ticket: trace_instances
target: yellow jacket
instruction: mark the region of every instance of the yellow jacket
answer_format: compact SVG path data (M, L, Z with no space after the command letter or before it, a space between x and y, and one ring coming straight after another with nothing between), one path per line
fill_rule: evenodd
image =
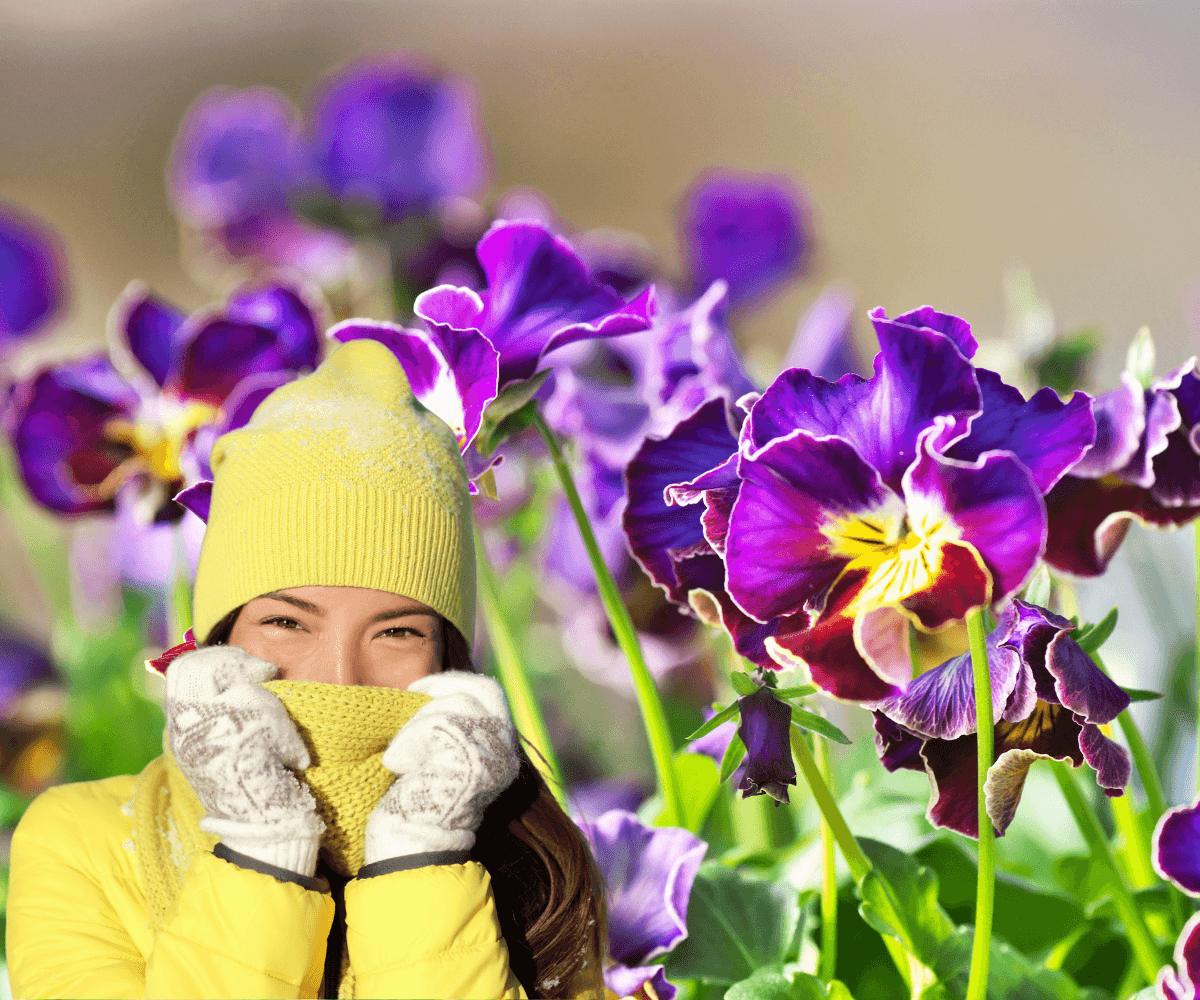
M13 834L7 922L7 967L14 997L317 997L321 987L327 939L336 907L329 893L311 890L227 862L208 852L197 857L160 933L154 934L147 921L146 899L132 841L133 818L126 809L134 788L134 775L56 787L37 797ZM345 888L346 940L357 997L457 997L522 998L526 995L510 968L487 869L471 860L463 864L437 865L349 881Z

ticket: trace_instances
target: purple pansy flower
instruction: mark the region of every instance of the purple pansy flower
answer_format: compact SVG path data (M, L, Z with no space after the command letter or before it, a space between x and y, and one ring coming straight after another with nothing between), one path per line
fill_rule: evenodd
M169 500L187 476L184 466L188 443L200 427L221 420L221 408L245 377L314 368L319 358L321 313L304 291L280 284L240 290L224 305L186 315L151 295L141 283L134 283L117 303L110 317L111 357L101 354L44 369L11 389L4 416L23 480L35 501L58 514L73 515L113 510L119 489L135 479L154 497L153 519L177 520L181 512Z
M833 384L803 369L786 370L758 399L748 398L749 412L741 426L736 415L706 403L660 443L649 443L629 467L630 502L625 519L632 549L658 585L730 631L741 654L761 665L807 668L816 683L836 697L875 704L899 692L911 675L907 638L908 622L933 632L977 608L1002 602L1021 587L1042 553L1047 525L1043 496L1092 442L1095 432L1087 395L1080 393L1065 405L1048 389L1027 400L993 373L971 365L976 344L965 321L925 307L890 321L880 308L870 314L881 346L870 380L851 374ZM677 511L702 501L704 512Z
M0 719L9 718L23 693L41 685L61 683L62 677L45 651L9 629L0 627Z
M537 223L497 222L479 243L478 257L489 283L482 294L463 287L440 286L419 295L414 310L425 327L412 329L373 321L351 320L332 328L330 336L340 341L364 338L378 339L392 350L406 372L415 396L454 430L474 479L491 465L469 452L488 406L507 385L530 378L541 368L544 355L579 340L636 332L650 326L655 310L652 287L631 303L592 279L570 245Z
M0 202L0 344L17 340L41 329L62 307L66 294L62 251L54 234L38 221Z
M1086 762L1096 771L1097 782L1109 796L1122 794L1130 778L1130 764L1126 751L1100 730L1130 704L1129 696L1101 671L1070 636L1075 624L1045 609L1014 599L1006 608L996 629L986 638L992 685L995 759L984 785L987 810L998 836L1004 834L1013 819L1030 766L1038 759L1069 760L1076 768ZM926 770L932 787L928 818L935 826L948 827L973 838L978 836L977 748L973 671L969 652L915 678L904 691L880 703L875 711L877 744L886 769Z
M328 76L319 87L308 116L312 155L321 180L336 200L369 204L386 217L393 218L424 209L446 196L472 194L486 185L490 171L489 154L473 86L463 78L442 73L416 54L397 54L359 60Z
M1180 806L1170 809L1159 819L1152 841L1152 859L1156 872L1190 896L1200 898L1200 798L1190 806ZM1196 1000L1197 988L1200 984L1200 912L1188 919L1174 948L1175 968L1164 966L1159 973L1155 984L1162 1000Z
M1050 517L1046 561L1060 570L1083 577L1102 574L1134 521L1155 528L1174 528L1200 516L1200 373L1194 358L1144 390L1130 372L1123 373L1121 386L1093 401L1098 434L1094 445L1046 497Z
M646 789L640 780L627 776L621 776L587 782L572 786L568 792L568 807L572 817L578 822L593 822L605 813L615 809L634 813L647 797Z
M788 280L802 274L811 251L810 210L795 184L786 176L774 174L747 174L719 168L700 175L684 196L680 224L680 240L693 287L701 290L720 278L728 283L730 302L736 306L764 298Z
M673 950L687 935L687 909L692 887L708 844L682 828L645 826L630 812L613 809L591 822L580 823L608 887L609 955L613 963L604 970L605 984L619 996L632 995L648 981L660 1000L674 1000L677 988L666 979L662 963L650 964Z

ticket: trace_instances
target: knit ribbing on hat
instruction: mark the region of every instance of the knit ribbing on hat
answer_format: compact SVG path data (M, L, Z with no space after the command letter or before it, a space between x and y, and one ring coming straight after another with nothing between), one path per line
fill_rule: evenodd
M266 592L305 585L353 586L393 592L423 602L450 620L471 641L473 636L475 567L467 476L452 430L414 400L402 368L388 349L374 340L355 340L338 347L314 373L277 389L262 402L247 425L220 437L211 452L214 477L211 507L194 589L194 632L203 638L228 611Z

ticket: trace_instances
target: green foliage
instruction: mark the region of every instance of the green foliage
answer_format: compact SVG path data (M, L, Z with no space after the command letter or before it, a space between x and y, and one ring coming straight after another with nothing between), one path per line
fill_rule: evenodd
M760 968L753 975L731 986L725 994L725 1000L854 1000L844 984L837 981L827 985L816 977L797 970L788 971L782 966Z
M1149 389L1154 381L1154 371L1156 364L1156 351L1154 342L1148 327L1143 326L1136 333L1127 350L1126 369L1139 383L1144 388Z
M1038 384L1051 387L1061 395L1066 395L1085 382L1088 368L1102 341L1099 330L1088 328L1072 334L1058 337L1047 350L1030 360L1029 364L1033 371Z
M739 704L736 702L726 708L721 710L686 737L686 741L696 740L710 733L722 724L739 716Z
M1130 698L1131 702L1140 702L1156 700L1163 698L1163 694L1158 692L1147 690L1121 687L1122 689Z
M480 454L487 457L509 436L531 425L536 417L537 401L533 398L549 376L550 370L545 368L528 379L508 385L485 409L475 443Z
M697 753L681 752L675 755L674 764L684 810L683 827L694 833L699 833L707 820L720 790L717 765L711 758Z
M1115 605L1110 611L1100 622L1093 625L1082 625L1072 633L1072 637L1084 651L1090 655L1099 651L1114 631L1118 620L1118 609Z
M719 780L723 783L730 777L744 758L747 752L747 748L741 738L735 734L723 755L719 771Z
M803 907L800 895L788 886L757 880L718 861L707 861L701 865L691 893L688 910L688 936L665 960L667 974L672 980L695 979L710 982L736 983L749 978L760 968L778 965L787 960L802 926Z
M1056 943L1074 933L1086 918L1081 904L1065 894L1048 892L1024 880L1005 873L997 875L994 899L993 933L1029 957L1038 957ZM968 923L974 918L978 872L976 863L956 839L941 835L914 853L918 861L930 867L938 876L938 900L955 923Z
M792 705L792 724L802 730L807 730L844 745L851 745L852 741L836 726L828 720L821 716Z
M1038 567L1025 589L1023 599L1028 603L1047 608L1051 595L1051 584L1050 575L1044 563Z
M1080 987L1066 973L1040 966L1010 946L993 938L991 943L987 994L988 1000L1101 1000L1103 995ZM974 929L965 925L958 928L943 942L934 961L939 980L939 990L932 994L927 990L921 999L962 1000L966 995L969 977Z
M910 994L879 934L863 920L853 886L847 881L839 891L838 902L838 953L835 973L837 980L844 982L857 1000L898 1000Z
M748 675L740 671L732 671L730 674L730 681L736 692L741 696L748 696L753 694L758 690L758 686L754 682Z
M68 677L68 697L65 719L68 741L68 780L89 780L140 772L149 761L160 754L164 718L160 707L135 686L136 671L144 670L141 658L144 648L143 618L150 604L149 596L127 589L123 617L106 633L88 636L71 623L61 625L56 636L57 660L64 666Z

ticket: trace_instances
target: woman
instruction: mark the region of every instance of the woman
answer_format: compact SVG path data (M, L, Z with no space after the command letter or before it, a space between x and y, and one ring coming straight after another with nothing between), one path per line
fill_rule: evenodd
M599 874L582 835L557 804L515 737L503 694L493 680L474 673L469 654L474 612L474 557L465 471L450 429L415 402L396 358L376 341L341 344L314 373L274 391L244 428L226 434L213 446L213 501L196 577L193 629L204 643L167 667L164 752L140 774L53 788L32 803L13 836L8 910L8 963L14 996L502 997L603 996L600 967L605 919Z

